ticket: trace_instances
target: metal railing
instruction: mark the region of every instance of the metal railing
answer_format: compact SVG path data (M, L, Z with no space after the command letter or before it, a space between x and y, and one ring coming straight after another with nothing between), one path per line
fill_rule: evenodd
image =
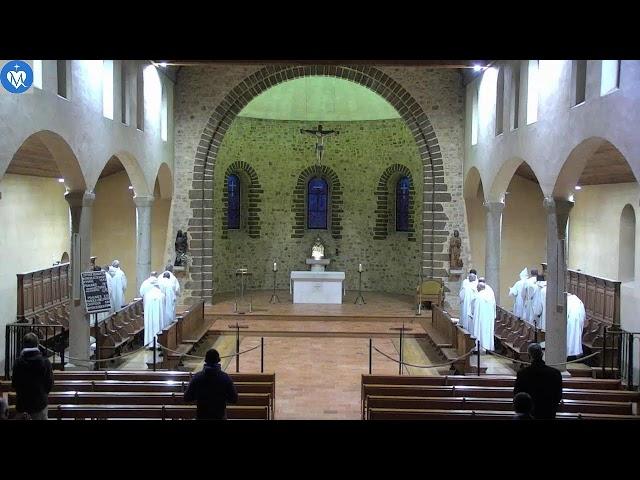
M38 337L43 355L51 358L51 362L55 368L64 370L65 358L65 350L68 346L68 333L70 332L61 325L55 324L36 324L20 322L17 322L6 325L5 348L5 379L10 380L13 367L22 350L24 337L28 333L35 333Z
M637 388L635 380L635 372L640 366L640 332L629 332L615 328L610 329L605 326L603 335L601 367L601 374L603 378L614 378L621 379L622 383L626 385L628 390L633 390Z

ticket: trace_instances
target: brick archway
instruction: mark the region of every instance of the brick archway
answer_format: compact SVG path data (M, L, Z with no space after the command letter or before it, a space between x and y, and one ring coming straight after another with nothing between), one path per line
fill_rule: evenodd
M191 297L211 300L213 293L213 225L213 175L216 159L225 134L240 111L254 98L266 90L285 81L307 76L331 76L355 82L379 94L393 106L404 121L414 137L423 166L422 253L422 271L425 276L445 279L447 275L443 254L448 234L447 226L448 218L444 212L443 203L452 201L444 180L444 171L441 153L434 129L421 106L404 87L382 71L372 66L300 65L269 65L248 76L228 93L216 108L205 127L196 151L192 184L189 194L192 213L187 230L192 241L192 263L186 288L191 291ZM444 227L440 230L435 230L436 222Z

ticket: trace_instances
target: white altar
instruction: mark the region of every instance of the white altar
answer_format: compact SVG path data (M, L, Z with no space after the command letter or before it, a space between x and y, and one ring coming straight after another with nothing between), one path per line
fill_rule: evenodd
M335 304L342 304L343 294L343 285L345 278L345 272L311 271L292 271L290 278L290 290L293 296L293 303Z

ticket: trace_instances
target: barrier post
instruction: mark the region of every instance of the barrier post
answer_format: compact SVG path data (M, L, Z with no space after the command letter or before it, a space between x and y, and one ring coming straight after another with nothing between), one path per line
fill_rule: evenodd
M239 352L240 343L239 334L239 326L240 325L236 324L236 373L238 373L240 367L239 363L240 359Z
M606 378L606 348L607 332L607 328L605 325L604 329L604 333L602 351L602 356L601 360L602 368L602 378Z
M634 379L633 374L633 345L634 335L630 333L627 336L628 340L627 357L627 365L628 371L627 375L628 379L627 384L627 390L633 390Z
M154 335L153 344L153 370L155 373L156 369L156 349L157 345L156 341L156 337Z
M370 337L369 342L369 374L372 374L372 340Z
M261 337L261 373L264 373L264 337Z
M401 330L400 331L400 335L399 356L399 375L402 375L402 371L403 353L403 339L404 323L403 326Z
M479 376L481 375L480 370L480 344L479 340L476 341L477 351L477 376Z

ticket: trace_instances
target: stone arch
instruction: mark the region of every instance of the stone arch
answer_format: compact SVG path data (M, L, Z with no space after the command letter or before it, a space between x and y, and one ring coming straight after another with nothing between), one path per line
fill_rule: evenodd
M164 161L160 166L157 172L156 177L159 186L160 194L160 198L165 199L171 199L173 195L173 184L172 173L168 165Z
M391 216L392 207L389 206L390 193L395 193L395 183L402 177L408 177L410 181L409 196L409 229L407 239L410 241L416 241L414 225L414 216L413 211L415 203L415 198L414 181L409 168L404 165L396 163L385 169L380 178L376 191L377 204L376 211L376 223L374 229L374 240L382 240L386 239L389 233L389 221ZM393 189L389 188L393 185ZM393 216L395 219L395 211Z
M337 240L342 238L342 212L343 214L342 187L338 175L330 167L323 165L315 165L305 168L299 175L292 196L292 212L294 216L293 230L290 238L303 238L307 227L306 217L307 207L306 203L307 199L307 185L310 179L317 176L326 180L329 188L328 197L329 198L328 225L332 238Z
M628 162L627 158L621 152L613 143L606 139L601 137L589 137L576 145L571 151L562 166L556 180L553 191L553 197L558 198L568 198L572 195L584 169L590 159L602 145L608 144L617 150L624 159Z
M224 175L224 185L222 195L223 205L221 222L222 226L222 239L228 238L228 187L227 180L230 174L238 174L245 188L241 188L242 202L241 207L242 213L246 215L247 220L244 229L250 238L260 238L260 233L261 225L260 214L261 196L263 192L258 176L255 170L249 163L242 161L237 161L229 165Z
M482 184L482 179L479 170L475 167L471 167L467 173L464 179L463 190L463 195L464 199L473 199L477 196L478 190Z
M71 191L82 191L86 190L86 181L77 157L68 143L63 137L56 133L49 130L43 130L30 135L21 142L19 147L14 154L32 138L37 138L46 148L55 162L61 176L63 177L66 188Z
M213 212L206 214L205 209L198 206L213 202L213 174L217 155L225 134L240 111L255 97L269 88L285 81L306 76L331 76L352 81L368 88L381 96L391 104L405 122L414 137L423 165L424 192L423 197L423 222L430 222L431 226L422 230L422 267L425 275L444 279L449 278L443 261L434 257L434 252L443 252L446 239L436 233L433 227L435 220L448 221L448 217L444 212L443 203L452 201L444 180L444 169L440 147L433 127L422 107L405 88L385 73L374 67L362 65L343 66L335 65L269 65L248 76L231 90L215 109L204 128L196 151L192 183L189 195L192 213L187 229L192 239L204 240L213 229ZM193 297L211 299L213 292L213 281L204 279L213 271L213 242L203 242L201 248L192 249L193 267L189 272L195 274L191 279L200 278L199 282L190 282ZM442 188L436 194L436 185Z
M495 202L504 201L504 196L517 170L523 163L533 170L529 163L518 157L513 157L503 163L499 169L488 192L484 193L488 201ZM534 170L534 174L538 179L538 176Z
M120 151L111 156L117 158L125 169L134 190L135 196L140 197L153 195L153 188L150 188L145 178L143 171L134 155L126 151Z

